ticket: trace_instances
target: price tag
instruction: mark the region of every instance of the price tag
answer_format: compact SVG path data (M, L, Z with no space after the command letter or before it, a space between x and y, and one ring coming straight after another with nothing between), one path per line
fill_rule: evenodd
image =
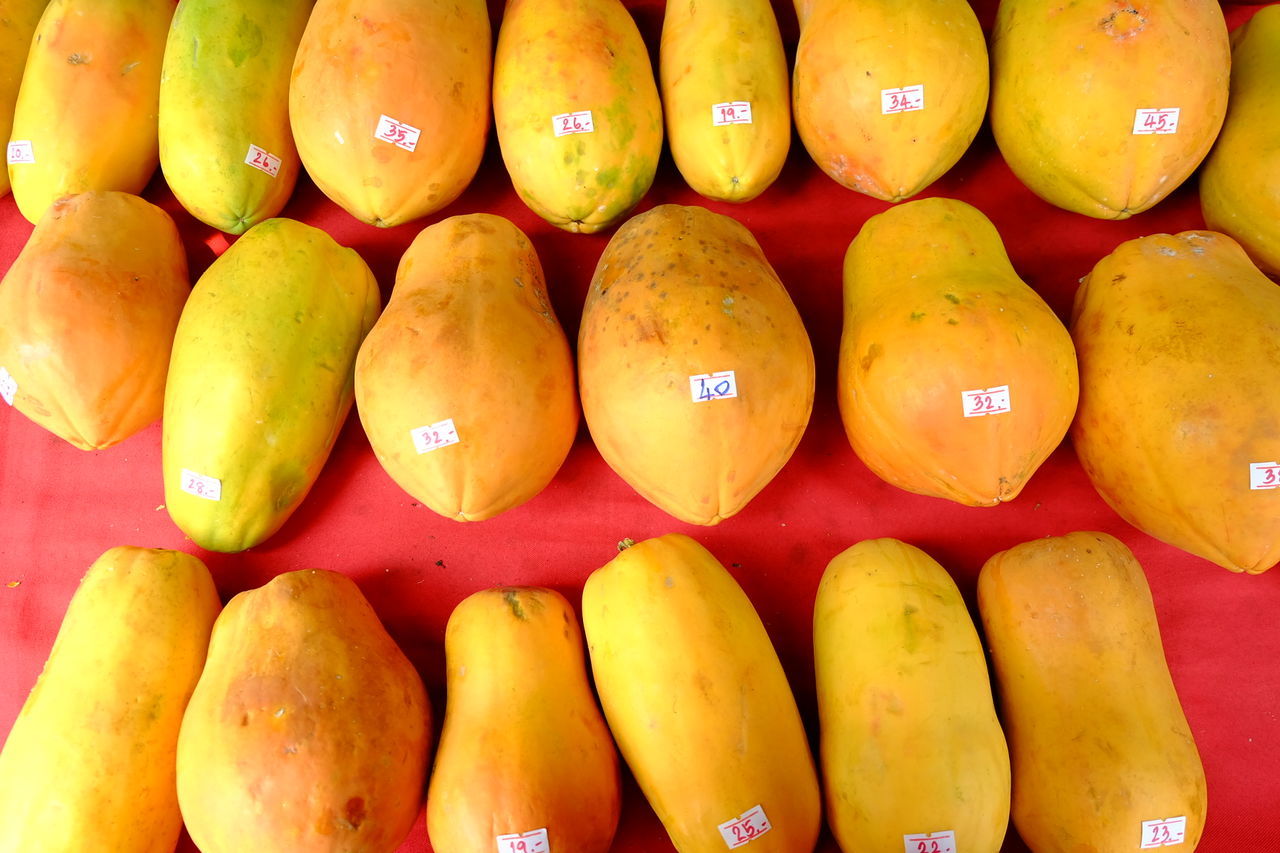
M398 121L384 114L380 118L374 136L378 139L385 141L410 152L414 151L419 141L421 130L403 122Z
M14 402L18 388L17 381L4 367L0 366L0 397L10 406L14 405Z
M1011 412L1010 392L1008 384L991 388L962 391L962 401L964 417L976 417Z
M905 853L956 853L957 849L954 831L949 830L931 833L904 835L904 845Z
M7 164L31 164L35 163L34 153L31 141L15 141L8 143L7 150Z
M550 853L548 834L546 828L541 828L524 833L500 835L496 837L498 853Z
M738 397L735 374L733 370L690 376L690 384L692 400L697 402Z
M219 479L200 474L184 468L180 472L181 479L180 486L182 491L197 497L213 501L220 501L221 483Z
M586 110L556 115L552 117L555 137L579 133L590 133L595 130L591 110Z
M721 126L739 124L752 124L752 117L751 104L748 100L713 104L712 109L712 120L713 126Z
M253 144L250 144L244 163L273 177L277 176L282 162L280 158Z
M1280 488L1280 464L1273 462L1250 463L1250 489L1255 490L1263 490Z
M1132 133L1140 135L1161 134L1174 134L1177 130L1180 108L1166 108L1162 109L1136 109Z
M772 828L765 814L761 805L757 805L740 816L719 825L718 830L729 849L735 849L748 843L768 831Z
M1146 849L1177 845L1184 843L1186 832L1186 816L1181 816L1160 820L1143 821L1142 826L1142 838L1140 849Z
M881 90L881 96L882 114L886 115L911 111L924 110L924 84L919 84L902 88Z
M422 454L460 442L453 419L450 418L409 431L410 435L417 453Z

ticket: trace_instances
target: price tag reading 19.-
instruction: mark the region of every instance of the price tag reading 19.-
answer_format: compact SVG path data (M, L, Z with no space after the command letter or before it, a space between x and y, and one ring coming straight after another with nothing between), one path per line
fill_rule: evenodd
M1253 463L1250 464L1250 489L1255 490L1263 490L1280 488L1280 464L1274 461Z
M31 164L35 163L35 159L31 141L24 140L9 142L7 148L7 164Z
M881 90L881 96L882 114L886 115L911 111L924 110L924 84L919 84L902 88Z
M551 853L546 827L524 833L500 835L496 837L498 853Z
M740 816L719 825L718 830L729 849L735 849L746 844L772 829L761 805L757 805Z
M375 138L385 141L410 152L414 151L419 140L421 131L415 127L385 115L381 115L374 134Z
M962 392L963 413L966 418L1006 413L1011 411L1010 391L1008 384L985 389L968 390Z
M752 124L752 115L751 104L748 100L713 104L712 109L712 126L722 126L738 124Z
M594 133L593 119L591 110L580 111L556 115L552 117L554 134L557 137L579 133Z
M1186 832L1186 816L1180 816L1161 820L1143 821L1142 826L1142 832L1140 849L1149 849L1184 844Z
M454 422L450 417L441 421L411 430L410 435L417 453L422 454L460 442Z
M250 144L244 163L265 173L274 178L278 175L281 164L281 158L268 152L256 145Z
M1132 133L1136 135L1167 134L1174 134L1177 130L1180 108L1166 108L1162 109L1136 109Z
M221 483L219 479L194 472L188 469L183 468L180 472L181 479L180 484L181 491L197 497L213 501L220 501Z
M957 853L956 839L954 831L942 831L931 833L904 835L904 843L905 853Z
M690 384L692 400L698 402L719 399L734 398L738 396L735 372L731 370L713 373L690 376Z
M0 366L0 397L10 406L14 405L14 402L18 388L17 381L4 367Z

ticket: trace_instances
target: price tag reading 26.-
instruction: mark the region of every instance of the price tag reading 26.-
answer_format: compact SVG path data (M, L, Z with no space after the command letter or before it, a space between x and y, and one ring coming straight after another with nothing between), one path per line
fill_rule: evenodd
M752 115L751 104L748 100L713 104L712 109L712 126L722 126L738 124L752 124Z
M420 129L385 115L381 115L374 134L375 138L379 139L411 152L415 150L420 137Z
M181 476L180 485L181 491L197 497L213 501L220 501L221 489L221 483L219 479L194 472L188 469L183 468L179 471Z
M735 372L731 370L720 372L690 376L690 386L692 399L695 403L718 399L734 398L738 396Z
M460 442L454 422L450 417L441 421L411 430L410 435L417 453L422 454Z
M1274 461L1253 463L1250 464L1250 489L1255 490L1264 490L1280 488L1280 464Z
M277 176L281 165L281 158L268 152L256 145L250 144L244 163L265 173L273 178Z
M7 150L7 164L31 164L35 163L35 159L31 141L23 140L8 143Z
M902 88L881 90L881 98L882 114L886 115L911 111L924 110L924 84L919 84Z
M1186 816L1180 816L1161 820L1143 821L1142 826L1142 838L1140 849L1149 849L1184 844L1186 832Z
M496 837L498 853L550 853L550 847L546 827L524 833L500 835Z
M968 390L962 392L963 413L966 418L1006 413L1011 411L1010 391L1008 384L985 389Z
M1132 133L1137 135L1166 134L1174 134L1177 130L1180 108L1166 108L1162 109L1136 109Z
M957 853L955 833L951 830L931 833L904 835L904 841L905 853Z
M729 849L735 849L746 844L772 829L761 805L757 805L740 816L719 825L718 830Z
M552 117L554 134L557 137L579 133L594 133L593 119L591 110L580 111L556 115Z

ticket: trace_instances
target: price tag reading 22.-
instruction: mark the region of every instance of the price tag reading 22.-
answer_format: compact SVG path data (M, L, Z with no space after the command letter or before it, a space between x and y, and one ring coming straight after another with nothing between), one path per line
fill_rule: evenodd
M586 110L556 115L552 118L555 137L579 133L594 133L593 119L591 110Z
M735 849L748 843L771 829L771 825L766 816L761 805L757 805L740 816L719 825L718 830L729 849Z
M731 370L713 373L690 376L690 385L692 400L698 402L719 399L734 398L738 396L735 372Z
M712 109L712 126L722 126L738 124L752 124L752 115L751 104L748 100L713 104Z
M1181 108L1167 108L1163 109L1136 109L1132 133L1138 135L1147 135L1156 134L1163 135L1176 133Z
M1183 844L1185 840L1187 820L1185 816L1181 816L1160 820L1143 821L1142 826L1142 838L1140 849L1149 849Z
M546 827L524 833L500 835L496 837L498 853L550 853L550 847Z
M924 110L924 84L919 84L902 88L881 90L881 98L882 114L886 115L911 111Z
M1010 390L1008 384L985 389L962 391L962 400L964 417L969 418L1011 412Z
M940 832L904 835L904 843L905 853L957 853L956 839L954 831L949 830Z

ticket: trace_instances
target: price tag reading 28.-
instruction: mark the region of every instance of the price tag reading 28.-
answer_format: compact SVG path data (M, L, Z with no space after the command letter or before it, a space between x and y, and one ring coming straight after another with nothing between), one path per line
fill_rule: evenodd
M374 133L375 138L379 139L411 152L415 150L420 137L420 129L382 114Z
M772 829L761 805L757 805L740 816L719 825L718 830L729 849L735 849L746 844Z
M411 430L410 435L417 453L422 454L460 442L454 422L450 417L441 421Z
M546 827L524 833L500 835L496 837L498 853L550 853L550 847Z
M1264 490L1280 488L1280 464L1274 461L1253 463L1250 464L1250 489L1255 490Z
M722 126L738 124L752 124L752 115L751 104L748 100L713 104L712 109L712 126Z
M1184 844L1186 832L1186 816L1180 816L1161 820L1143 821L1142 826L1142 832L1140 849L1149 849Z
M554 135L558 137L579 133L590 133L594 132L593 116L590 110L579 111L552 116Z
M1132 133L1137 135L1166 134L1176 134L1180 112L1180 108L1165 108L1163 109L1136 109Z
M720 399L734 398L738 396L735 372L731 370L713 373L690 376L690 385L692 400L698 402Z
M949 830L940 832L904 835L904 843L905 853L957 853L956 839L954 831Z
M179 471L181 476L180 485L181 491L197 497L213 501L220 501L221 489L221 483L219 479L194 472L188 469L183 468Z
M881 98L882 114L893 114L924 109L924 84L919 84L902 88L881 90Z
M265 173L273 178L277 176L282 162L280 157L274 155L254 144L250 144L244 163Z
M1011 411L1010 391L1008 384L985 389L968 390L962 392L963 413L966 418L1006 413Z

